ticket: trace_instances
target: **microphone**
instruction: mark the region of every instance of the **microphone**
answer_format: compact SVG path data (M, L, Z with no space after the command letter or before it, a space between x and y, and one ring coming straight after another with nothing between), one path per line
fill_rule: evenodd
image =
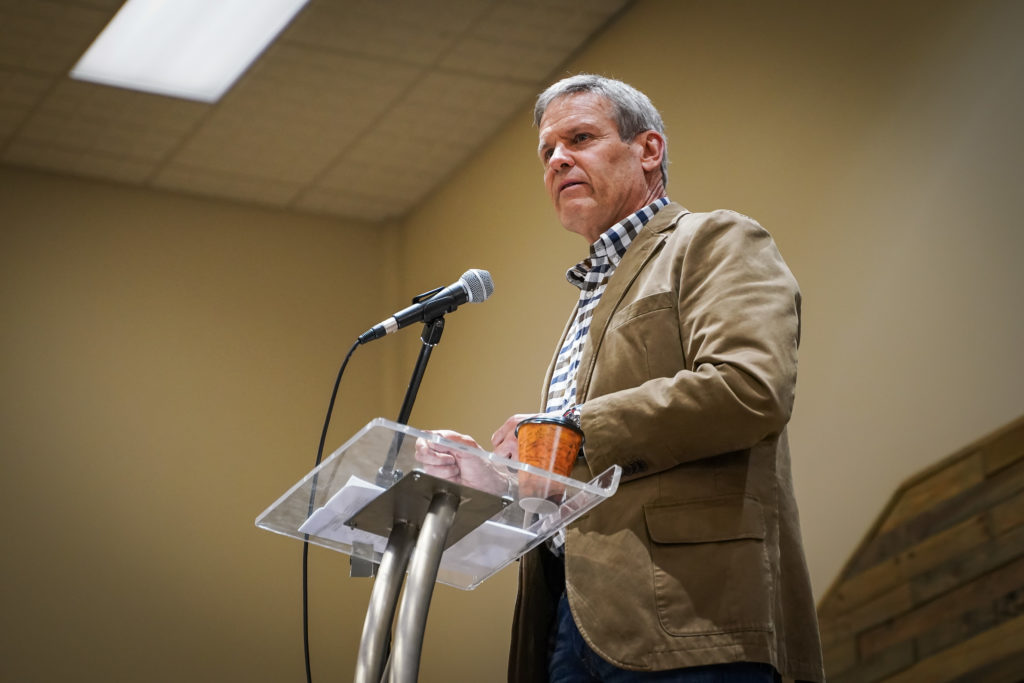
M453 311L463 303L479 303L490 297L494 289L493 281L488 271L477 269L470 269L463 274L458 281L446 287L431 291L416 297L412 305L396 313L391 317L374 326L358 337L358 344L363 344L382 337L408 325L418 322L427 322Z

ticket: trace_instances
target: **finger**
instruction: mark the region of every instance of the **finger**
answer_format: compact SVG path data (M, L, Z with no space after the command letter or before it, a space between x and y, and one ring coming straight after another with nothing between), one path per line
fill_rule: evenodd
M460 471L457 464L448 464L446 465L424 465L423 470L426 474L439 478L457 482L460 476Z
M454 463L455 459L451 455L434 451L417 451L415 455L417 462L427 465L450 465Z
M459 466L457 460L453 455L442 452L432 448L427 448L421 449L417 448L415 456L416 460L427 467L439 469L444 468L449 468L457 470Z
M434 462L441 456L431 443L422 438L417 438L414 450L414 456L418 461L425 462Z
M475 448L480 448L479 444L470 436L449 430L436 430L433 433L449 441ZM442 444L434 444L433 447L436 450L441 450L445 452L453 452L452 447Z
M450 466L459 467L455 456L447 452L446 447L418 438L415 445L414 456L417 461L425 465L438 466Z
M518 440L514 437L501 442L497 447L496 445L494 452L501 457L512 460L518 460Z
M497 448L510 437L515 438L515 429L519 422L529 416L526 414L515 414L506 419L506 420L491 437L492 447Z

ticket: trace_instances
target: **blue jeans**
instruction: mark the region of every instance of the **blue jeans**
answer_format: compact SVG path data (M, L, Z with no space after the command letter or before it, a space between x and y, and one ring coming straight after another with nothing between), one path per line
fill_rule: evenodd
M767 664L742 662L653 672L621 669L605 661L592 650L583 639L571 615L566 595L563 594L558 604L556 620L556 630L549 670L550 683L776 683L781 680L773 667Z

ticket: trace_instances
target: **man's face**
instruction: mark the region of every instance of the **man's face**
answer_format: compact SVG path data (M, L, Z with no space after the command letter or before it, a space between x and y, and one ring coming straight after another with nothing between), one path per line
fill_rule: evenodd
M652 197L641 162L644 151L641 135L629 142L621 141L613 115L613 106L606 98L590 93L579 93L558 98L549 104L539 124L539 154L544 166L544 182L563 227L593 242L612 225L658 197Z

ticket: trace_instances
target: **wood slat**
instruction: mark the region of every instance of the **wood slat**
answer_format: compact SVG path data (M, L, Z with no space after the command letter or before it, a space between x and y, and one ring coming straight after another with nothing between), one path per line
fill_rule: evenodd
M973 515L993 507L1009 499L1020 499L1024 488L1024 459L1002 470L993 476L949 499L940 502L900 525L867 541L847 565L846 578L855 575L897 554L909 546L919 542L928 536L940 532Z
M986 514L978 514L936 535L929 537L886 561L869 569L839 585L833 593L831 609L842 611L861 604L903 582L909 581L915 576L960 554L967 553L991 539Z
M982 453L975 452L933 473L927 478L907 488L898 499L896 505L882 525L879 531L883 533L897 526L912 517L935 505L939 501L951 498L969 488L982 482L985 478L985 465Z
M916 635L915 640L918 657L923 659L993 627L1006 619L998 619L995 600L988 600L976 608L963 611L955 616L938 620L932 627Z
M1020 683L1024 675L1024 649L1017 653L1009 656L983 665L962 676L953 679L950 683Z
M1024 556L1015 561L920 606L903 615L865 632L859 637L859 650L861 657L869 657L900 642L911 640L935 628L937 624L951 624L963 613L986 607L994 614L993 607L995 600L1015 590L1024 588Z
M1024 524L1024 496L1018 495L993 507L992 512L992 531L994 535L998 536L1006 533L1016 527ZM1024 480L1024 476L1020 479Z
M859 660L855 638L847 637L839 641L823 647L822 654L825 670L830 678L842 673L852 668Z
M906 669L914 664L916 657L912 642L898 644L869 658L859 661L856 665L837 675L826 669L827 680L831 683L866 683L880 680Z
M926 659L922 660L893 676L885 679L886 683L947 683L968 675L994 661L999 661L1020 654L1024 640L1024 615L1005 622Z
M1024 526L1018 526L1011 529L969 553L954 557L949 561L913 578L910 583L911 600L915 604L920 604L967 582L975 579L1000 566L1020 556L1024 550Z
M916 649L919 658L923 658L1003 622L1024 615L1024 578L1023 576L1015 589L999 597L987 606L963 615L962 618L944 623L916 639ZM1022 654L1024 654L1024 644L1022 644ZM1020 669L1023 677L1024 669Z
M992 473L1019 461L1024 459L1024 429L1019 426L1015 429L1011 429L997 436L984 446L983 457L986 473Z
M831 645L852 638L865 629L908 611L913 604L909 585L903 584L853 609L820 620L819 628L823 647Z

